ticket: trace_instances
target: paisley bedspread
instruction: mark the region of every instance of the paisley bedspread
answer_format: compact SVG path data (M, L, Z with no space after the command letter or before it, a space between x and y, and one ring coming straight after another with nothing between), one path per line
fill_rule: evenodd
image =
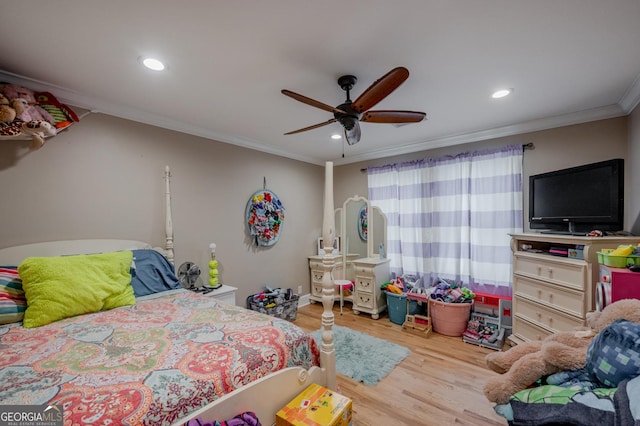
M197 409L249 382L286 367L319 365L319 352L312 337L290 322L227 304L210 297L179 289L158 297L138 301L136 305L71 318L29 330L20 326L0 328L0 404L56 404L64 407L64 425L169 425Z

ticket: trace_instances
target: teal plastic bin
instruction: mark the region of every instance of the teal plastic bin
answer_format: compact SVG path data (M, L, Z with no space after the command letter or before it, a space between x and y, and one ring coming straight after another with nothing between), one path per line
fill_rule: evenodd
M407 298L406 294L398 294L385 291L386 295L388 313L390 321L401 326L404 322L407 314ZM411 314L414 314L418 311L417 300L411 300L409 309Z

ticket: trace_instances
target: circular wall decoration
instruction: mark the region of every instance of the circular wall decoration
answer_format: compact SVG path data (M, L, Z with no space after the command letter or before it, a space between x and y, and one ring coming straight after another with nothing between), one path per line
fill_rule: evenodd
M274 193L269 190L264 189L254 193L250 198L247 204L245 216L248 231L252 238L258 246L272 246L278 241L281 232L284 219L284 207L279 199Z
M358 222L357 227L359 236L363 241L367 241L368 231L368 221L367 214L368 216L367 208L366 204L361 207L358 216Z

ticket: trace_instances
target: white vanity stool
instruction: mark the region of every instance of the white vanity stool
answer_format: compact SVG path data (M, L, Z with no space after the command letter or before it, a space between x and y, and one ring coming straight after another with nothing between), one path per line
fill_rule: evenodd
M345 288L354 286L353 285L352 281L348 280L334 280L334 286L338 286L340 294L340 312L341 316L343 314L344 296L344 292Z

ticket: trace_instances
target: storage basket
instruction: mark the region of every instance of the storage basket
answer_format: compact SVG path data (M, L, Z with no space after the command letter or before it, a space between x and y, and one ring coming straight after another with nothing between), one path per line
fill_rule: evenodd
M290 321L295 321L297 314L297 309L299 297L298 295L293 295L287 300L280 302L264 300L258 301L252 295L247 298L247 307L252 310L280 318ZM275 306L268 306L272 304Z
M398 294L385 291L386 295L388 313L390 321L401 326L405 322L405 318L407 314L407 294ZM410 310L409 314L415 314L417 311L417 300L411 300L409 310Z
M448 303L430 299L429 302L429 308L431 316L433 330L437 333L455 337L462 336L466 328L468 323L473 302L469 303Z
M598 263L602 264L606 266L614 267L619 268L625 268L630 265L640 265L640 256L635 255L623 256L618 256L609 254L614 250L612 249L603 249L597 253L598 257Z

